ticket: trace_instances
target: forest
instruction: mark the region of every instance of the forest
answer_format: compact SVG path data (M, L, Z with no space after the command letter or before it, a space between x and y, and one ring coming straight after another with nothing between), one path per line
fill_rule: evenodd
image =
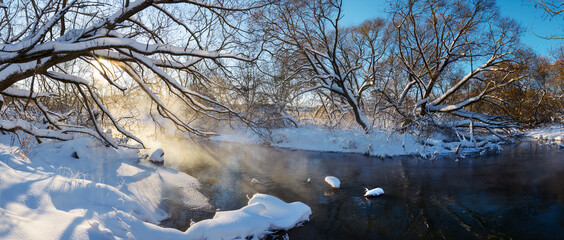
M1 129L5 132L21 131L33 135L37 142L47 139L70 140L77 134L91 135L111 146L143 147L142 139L135 136L135 124L148 119L166 119L180 131L199 137L212 136L219 129L230 127L261 129L315 125L330 128L356 128L368 132L381 129L425 135L440 132L453 138L478 139L493 134L500 140L511 138L517 129L549 123L561 123L564 112L564 46L551 50L548 56L540 55L519 41L526 28L511 19L501 16L494 0L457 1L401 1L389 3L389 17L370 19L357 26L343 26L342 0L297 0L215 1L128 1L34 0L29 1L8 1L2 4L0 30L0 53ZM547 18L560 18L562 10L557 1L524 2L546 7ZM539 36L559 41L562 36Z

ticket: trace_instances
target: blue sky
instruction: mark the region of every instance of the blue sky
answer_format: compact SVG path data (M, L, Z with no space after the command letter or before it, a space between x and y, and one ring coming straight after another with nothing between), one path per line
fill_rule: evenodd
M522 42L534 49L538 53L544 55L548 55L551 48L553 49L560 45L564 44L564 40L545 40L533 34L544 36L555 34L564 35L564 13L558 16L553 18L546 17L544 11L539 8L535 8L532 2L527 0L498 0L497 4L500 8L502 16L511 17L521 24L526 30L522 38ZM388 7L386 0L343 0L343 14L344 12L343 24L348 25L355 25L360 23L367 19L378 17L386 17L386 11Z

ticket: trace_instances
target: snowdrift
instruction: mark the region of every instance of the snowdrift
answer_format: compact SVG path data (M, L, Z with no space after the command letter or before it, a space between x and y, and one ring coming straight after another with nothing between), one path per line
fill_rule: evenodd
M561 143L564 143L564 125L553 125L555 126L550 126L541 128L533 129L526 133L526 136L531 137L535 139L542 140L553 141Z
M244 239L248 237L256 238L260 238L276 230L287 230L296 226L303 222L308 220L311 213L310 207L303 203L299 202L287 203L275 197L264 194L255 194L249 201L247 206L237 210L229 211L217 212L212 219L204 220L197 223L190 227L186 232L188 239L200 240L211 239Z
M199 192L200 185L197 179L180 172L140 161L136 150L107 148L91 138L81 138L70 141L44 143L34 147L26 157L18 147L10 146L9 135L0 135L0 238L5 239L188 239L209 238L230 239L237 236L244 237L248 236L261 237L273 230L291 228L308 219L312 209L302 203L286 203L272 196L257 194L249 201L249 205L239 210L224 212L217 212L215 218L196 223L184 233L176 229L164 228L157 225L160 221L170 217L161 204L163 200L172 201L192 210L213 210L206 197Z

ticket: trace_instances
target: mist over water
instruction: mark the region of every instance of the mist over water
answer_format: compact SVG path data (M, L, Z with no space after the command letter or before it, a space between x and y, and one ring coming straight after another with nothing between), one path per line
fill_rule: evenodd
M517 239L562 239L564 235L564 152L539 145L535 142L522 142L513 147L508 147L498 155L456 159L452 156L442 157L432 161L414 157L377 158L356 154L330 153L286 150L256 145L247 145L227 143L186 143L179 151L185 153L182 158L173 159L167 158L168 164L197 178L202 184L201 190L210 200L211 205L220 210L238 209L246 205L249 197L258 192L273 195L287 202L302 201L312 208L311 220L302 226L289 231L276 233L272 238L282 238L287 234L292 239L407 239L412 238L435 239L441 238L452 239L510 238ZM175 216L162 224L184 230L189 226L190 220L196 221L213 217L214 211L191 211L180 207L173 209ZM383 196L372 198L363 198L364 188L382 187L386 192ZM336 191L323 181L329 174L341 179L341 188ZM258 179L261 184L251 184L252 177Z

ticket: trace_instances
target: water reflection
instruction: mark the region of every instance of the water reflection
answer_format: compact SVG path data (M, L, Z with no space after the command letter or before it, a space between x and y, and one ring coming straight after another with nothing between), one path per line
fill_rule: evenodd
M301 201L309 205L313 212L311 221L287 233L291 239L480 239L488 238L539 239L564 239L564 152L537 145L533 142L523 142L512 148L508 148L496 156L456 159L447 156L432 161L410 157L401 157L381 159L355 154L323 153L285 150L234 144L206 144L193 149L195 154L171 163L178 168L199 179L202 183L202 190L211 200L211 205L223 210L237 209L247 204L247 197L257 192L274 195L286 201ZM171 220L167 225L186 228L190 219L199 220L213 216L213 212L206 213L185 211L178 219ZM378 198L363 198L364 188L382 187L386 193ZM328 174L342 179L341 189L333 189L323 181ZM252 177L258 179L262 184L251 184ZM310 177L311 183L305 182Z

